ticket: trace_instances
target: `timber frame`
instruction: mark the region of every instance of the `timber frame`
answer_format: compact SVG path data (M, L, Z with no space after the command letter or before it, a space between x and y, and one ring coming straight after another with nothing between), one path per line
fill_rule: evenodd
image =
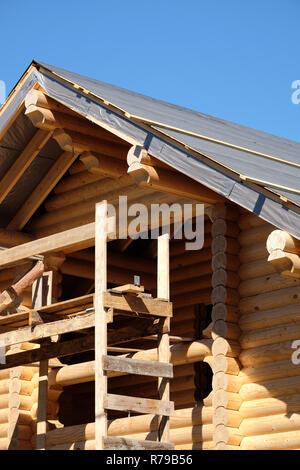
M300 339L300 234L298 190L272 181L267 182L240 173L213 155L213 149L236 152L290 169L296 172L300 164L295 158L296 147L278 141L278 149L291 153L288 159L234 139L236 129L232 125L233 141L141 116L122 107L99 93L92 91L52 67L33 63L0 111L0 152L7 152L9 136L23 134L26 138L5 154L6 169L0 166L0 210L3 220L0 235L0 343L5 346L5 364L0 363L0 449L37 449L42 450L101 449L216 449L299 449L299 413L300 373L291 359L294 341ZM124 237L116 222L121 213L108 214L108 203L117 206L120 194L127 196L128 202L142 204L149 209L152 204L204 204L203 249L187 252L184 241L175 240L174 231L177 215L172 215L169 233L144 243ZM193 139L211 145L212 154L199 150ZM163 222L158 219L156 228L161 229Z

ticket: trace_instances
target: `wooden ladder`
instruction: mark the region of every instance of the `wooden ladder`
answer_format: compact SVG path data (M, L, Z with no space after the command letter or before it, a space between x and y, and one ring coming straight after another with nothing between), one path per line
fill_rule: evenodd
M170 380L173 376L173 367L170 361L170 346L169 342L170 320L172 313L172 305L169 300L169 235L158 236L157 291L157 299L143 292L143 288L135 285L130 284L107 290L107 235L106 231L107 209L107 201L96 204L95 265L95 298L94 302L95 310L95 432L96 450L170 450L175 447L169 442L169 418L174 412L174 403L170 401ZM117 356L107 355L107 323L113 320L114 315L124 315L139 318L152 317L157 319L157 361L149 361ZM158 416L157 441L141 440L107 436L107 410L113 410L145 414L153 414ZM107 372L112 372L158 377L158 400L111 394L107 392Z

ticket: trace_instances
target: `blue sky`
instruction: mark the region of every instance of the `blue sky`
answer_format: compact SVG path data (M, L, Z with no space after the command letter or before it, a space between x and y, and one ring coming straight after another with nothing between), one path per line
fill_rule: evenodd
M294 140L300 141L300 106L292 103L292 82L300 79L300 1L296 0L125 0L52 0L45 2L33 0L1 1L0 10L1 23L0 36L1 44L0 79L6 83L7 92L13 87L33 58L161 99L198 110L205 113Z

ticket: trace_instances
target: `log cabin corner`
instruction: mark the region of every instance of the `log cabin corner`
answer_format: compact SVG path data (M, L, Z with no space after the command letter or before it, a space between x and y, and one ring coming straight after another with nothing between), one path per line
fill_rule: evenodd
M33 61L0 110L0 347L0 450L89 450L93 449L260 450L300 449L300 366L297 353L300 343L300 144L160 101L45 64ZM176 239L175 216L167 233L158 230L165 223L158 217L157 238L110 236L120 214L109 216L108 205L117 205L120 196L126 196L128 203L150 208L154 204L201 206L204 238L202 248L195 250L186 250L187 238ZM194 224L197 212L192 212Z

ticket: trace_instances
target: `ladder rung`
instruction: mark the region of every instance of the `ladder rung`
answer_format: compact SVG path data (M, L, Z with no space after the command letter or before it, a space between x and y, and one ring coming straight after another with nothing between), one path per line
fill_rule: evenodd
M113 437L104 437L104 446L105 450L174 450L174 445L170 443L142 440L138 440L125 438Z
M169 401L163 401L155 399L148 399L137 397L131 397L123 395L111 394L107 394L104 401L104 408L106 409L120 411L131 412L135 412L143 414L151 414L163 416L173 416L174 412L174 403Z
M117 292L107 291L103 293L103 306L106 308L112 308L121 311L135 313L145 314L153 316L164 317L172 317L172 303L166 300L158 299L153 299L155 298L144 296L146 297L127 294L121 294Z
M107 371L112 371L140 375L151 376L156 377L173 378L173 365L168 363L159 362L133 359L115 356L103 356L103 369Z

